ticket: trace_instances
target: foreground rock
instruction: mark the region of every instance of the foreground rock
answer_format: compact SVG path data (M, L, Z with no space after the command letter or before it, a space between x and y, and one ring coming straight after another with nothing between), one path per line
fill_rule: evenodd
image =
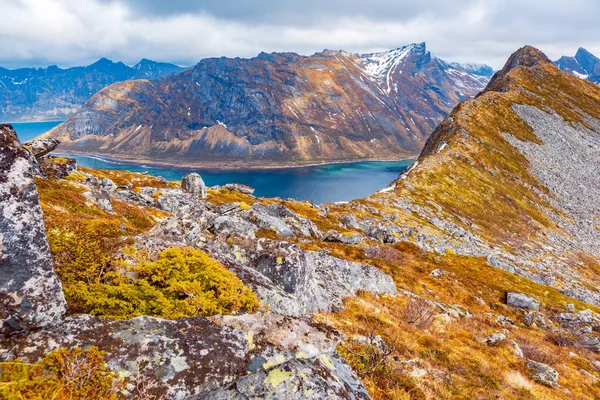
M217 235L211 238L205 237L202 225L191 221L169 218L160 223L146 235L137 238L136 246L156 255L165 248L174 246L195 246L207 252L232 271L257 294L263 304L268 305L272 311L291 316L301 316L323 311L327 312L341 310L343 297L354 295L360 290L376 293L396 293L396 288L392 278L373 266L348 261L333 257L324 252L308 251L295 244L283 241L262 238L256 240L252 232L259 227L252 225L251 220L239 217L219 216L215 220ZM255 215L249 210L247 215ZM260 224L260 220L255 219L255 223Z
M108 353L106 357L108 367L122 376L128 384L125 397L137 397L136 387L142 382L153 384L147 389L151 394L172 399L186 399L211 393L207 398L219 398L218 393L236 393L232 385L241 388L250 384L256 397L270 394L271 398L292 398L293 388L305 388L295 395L304 398L368 398L365 389L350 368L335 352L335 347L341 338L333 331L323 331L306 321L269 313L252 315L221 317L210 319L200 317L171 321L148 317L140 317L122 321L115 321L84 315L67 317L57 326L23 336L0 340L0 359L5 361L19 357L30 362L36 361L46 353L59 347L78 347L96 346Z
M281 398L334 398L365 399L369 397L361 382L335 350L342 337L334 331L304 319L288 317L268 312L249 315L187 318L172 321L145 316L119 321L85 315L64 316L66 305L61 286L53 267L32 169L35 159L19 142L11 126L0 125L0 245L0 315L2 326L0 333L0 361L22 360L33 364L55 349L94 346L107 353L104 357L108 368L117 373L126 385L121 395L126 398L148 398L183 399L209 397L237 396L238 388L247 393L242 396ZM186 211L204 213L202 201L188 193L183 193L183 198L195 198ZM115 185L105 181L94 185L109 188L105 190L87 192L93 196L100 194L107 200ZM191 186L197 189L199 181L192 177ZM139 192L139 202L149 196ZM95 196L92 202L101 202Z
M21 330L28 330L49 325L57 321L66 312L66 305L60 281L54 271L46 236L42 212L33 176L31 155L19 142L15 132L10 125L0 125L0 289L0 332L5 334Z

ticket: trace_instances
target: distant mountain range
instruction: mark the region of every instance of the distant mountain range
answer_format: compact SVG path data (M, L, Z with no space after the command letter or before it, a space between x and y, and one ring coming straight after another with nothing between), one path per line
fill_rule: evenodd
M191 70L155 81L140 80L117 83L99 92L66 122L53 130L49 136L61 139L63 151L88 152L121 158L194 164L253 165L259 166L364 159L396 159L417 155L436 125L462 100L475 96L489 81L492 71L489 66L470 64L451 64L433 56L422 42L380 53L360 54L328 50L307 57L292 53L263 53L252 59L213 58L202 60Z
M566 56L561 57L560 59L554 62L561 70L568 72L581 78L596 83L600 83L600 59L585 49L583 48L579 48L574 57Z
M46 68L26 68L11 70L0 67L0 121L12 122L21 121L29 121L60 120L68 118L72 114L93 95L103 88L116 82L134 79L154 79L183 72L187 69L172 64L162 63L144 59L132 67L126 65L121 62L115 62L103 58L88 66L62 69L56 66L50 66Z

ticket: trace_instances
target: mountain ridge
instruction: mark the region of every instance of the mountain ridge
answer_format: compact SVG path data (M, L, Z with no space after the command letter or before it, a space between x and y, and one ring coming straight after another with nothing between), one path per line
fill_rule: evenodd
M62 69L55 65L44 68L30 68L8 69L0 67L0 121L35 121L58 120L66 119L73 113L95 93L105 87L116 82L133 79L154 79L182 72L187 69L173 64L155 62L150 60L144 59L132 67L128 66L121 62L114 62L106 58L101 58L88 66L79 66Z
M190 165L223 163L252 164L299 164L372 159L399 159L416 155L437 123L462 99L473 96L486 85L488 78L460 70L431 55L424 43L406 46L386 52L361 55L342 51L326 50L308 57L292 53L262 53L251 59L212 58L202 60L190 71L149 84L118 84L102 91L87 102L79 112L48 134L61 140L63 151L87 152L123 158L183 162ZM108 113L102 104L112 103L113 107Z
M580 47L574 56L563 56L554 62L559 69L579 77L579 78L587 80L597 84L600 83L600 59L584 48Z

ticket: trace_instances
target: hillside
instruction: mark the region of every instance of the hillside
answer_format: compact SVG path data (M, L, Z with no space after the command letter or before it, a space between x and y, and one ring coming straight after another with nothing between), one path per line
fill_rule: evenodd
M120 158L227 167L301 164L330 161L365 159L395 159L416 156L435 127L457 103L476 94L485 86L489 77L468 72L432 56L423 42L382 53L361 55L338 51L326 51L307 57L291 53L261 54L253 59L204 59L191 70L163 80L151 82L127 82L114 85L98 93L67 121L48 135L62 141L61 151L86 152Z
M598 235L600 124L600 87L559 70L544 54L528 45L514 53L481 94L458 105L436 129L413 166L389 186L367 198L343 204L324 204L255 197L252 188L240 185L206 188L199 175L190 173L177 183L138 173L75 168L69 160L46 155L56 141L20 144L10 126L0 126L0 200L8 205L0 218L0 232L7 238L0 264L0 349L0 395L52 393L67 399L81 387L95 387L97 392L129 398L156 396L199 399L258 398L315 399L596 399L600 397L600 249ZM70 365L83 365L84 374L67 374Z
M186 70L173 64L155 62L150 60L144 59L134 66L130 67L120 62L114 62L104 58L90 65L65 69L54 66L43 68L24 68L11 70L0 67L0 121L16 122L21 121L33 121L64 120L78 110L80 106L101 89L116 82L134 79L154 79L179 73Z

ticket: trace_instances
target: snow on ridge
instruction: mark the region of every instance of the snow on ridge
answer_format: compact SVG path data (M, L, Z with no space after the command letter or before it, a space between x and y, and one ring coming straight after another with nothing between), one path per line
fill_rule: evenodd
M368 75L378 79L382 79L387 76L389 77L389 72L418 45L411 44L397 49L378 53L365 54L360 57L365 71Z
M584 79L584 80L588 78L590 76L587 74L582 74L578 72L573 70L572 73L574 75L578 77L579 78Z

